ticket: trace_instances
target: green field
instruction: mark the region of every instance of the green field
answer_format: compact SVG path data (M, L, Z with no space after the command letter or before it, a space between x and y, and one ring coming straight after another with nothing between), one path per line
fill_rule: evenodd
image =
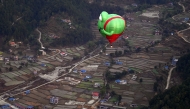
M91 78L93 79L88 79L94 82L103 83L103 80L99 78Z
M86 49L82 46L78 47L81 49Z
M79 57L82 56L78 53L75 53L73 54Z
M46 64L49 68L53 68L54 66L50 64Z
M91 88L93 85L93 83L89 82L82 82L75 87L80 88L86 89Z
M116 87L113 85L111 85L111 88L116 89L120 89L120 87Z
M135 71L136 72L141 72L143 71L137 68L129 67L130 69Z
M154 72L152 73L159 74L157 70L155 69L151 70Z
M109 102L117 102L118 100L118 96L116 95L112 97L109 99Z
M81 93L80 97L86 99L90 99L92 97L90 95L82 94Z
M71 49L67 50L67 52L72 53L74 53L70 50Z

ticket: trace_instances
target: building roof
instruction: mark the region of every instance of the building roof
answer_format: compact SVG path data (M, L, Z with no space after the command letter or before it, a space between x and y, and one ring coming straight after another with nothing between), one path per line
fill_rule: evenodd
M15 45L16 43L12 41L10 41L9 44L11 45Z
M87 71L83 69L84 70L79 70L83 73L85 73Z
M92 92L92 95L95 96L99 96L99 93L97 92Z

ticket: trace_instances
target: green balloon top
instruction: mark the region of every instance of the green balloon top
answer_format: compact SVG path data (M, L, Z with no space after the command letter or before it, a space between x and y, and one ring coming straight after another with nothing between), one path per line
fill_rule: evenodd
M125 21L122 17L116 14L109 14L105 11L104 11L100 14L98 22L98 28L100 32L103 36L110 36L114 34L120 34L124 31L126 26Z

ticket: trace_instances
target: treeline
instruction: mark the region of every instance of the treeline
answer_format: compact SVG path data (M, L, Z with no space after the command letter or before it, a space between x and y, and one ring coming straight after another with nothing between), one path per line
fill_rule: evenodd
M162 4L163 4L175 2L179 2L181 0L134 0L138 3L141 4L149 4L154 5L159 4L157 5Z
M74 37L76 37L75 33L81 33L86 38L82 38L82 42L86 42L87 40L91 39L92 34L90 34L90 30L89 28L91 19L93 19L98 18L99 14L104 10L109 12L112 13L117 13L122 15L124 13L122 9L120 7L106 6L99 6L101 5L97 3L91 4L88 3L84 0L37 0L39 1L31 0L1 0L4 1L0 3L0 35L5 36L4 38L3 36L3 41L7 42L10 38L13 38L17 40L26 41L24 40L29 40L29 35L36 27L44 25L49 18L53 15L60 12L66 12L72 18L71 20L78 25L81 29L75 29L75 31L69 31L71 32L67 34L69 35L74 35ZM70 43L80 42L81 39L76 39L75 41L71 40L73 36L69 36L68 39L61 39L64 40L71 41ZM21 19L16 22L17 21L15 20L19 18ZM81 38L81 36L76 35L80 38Z
M185 55L180 58L179 59L177 63L176 71L179 73L182 79L188 79L186 78L190 77L190 54L187 54Z
M190 54L188 54L179 58L179 59L176 66L176 70L180 75L181 77L184 81L181 85L177 86L175 86L167 90L163 93L157 95L152 99L149 102L149 107L144 107L140 109L190 109L190 91L190 67L189 69L190 63Z

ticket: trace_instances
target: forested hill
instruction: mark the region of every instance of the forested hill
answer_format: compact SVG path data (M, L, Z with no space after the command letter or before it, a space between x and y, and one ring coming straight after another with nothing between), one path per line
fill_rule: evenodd
M150 100L149 105L151 106L147 107L140 108L142 109L190 109L190 76L190 54L183 55L185 56L180 57L177 63L176 70L180 75L181 77L184 81L181 85L175 86L167 90L163 93L161 93L157 95L152 99Z
M101 6L97 3L90 4L84 0L1 0L0 7L0 32L1 40L3 40L6 42L8 42L10 38L14 38L14 39L23 41L28 39L29 34L33 31L36 27L44 25L45 23L50 17L51 16L60 12L65 12L71 16L73 16L71 20L78 24L81 29L79 30L85 32L87 28L88 30L89 28L91 18L92 19L98 18L99 14L103 10L110 12L116 12L119 14L123 14L122 9L118 7L105 6ZM17 19L20 18L19 20Z

